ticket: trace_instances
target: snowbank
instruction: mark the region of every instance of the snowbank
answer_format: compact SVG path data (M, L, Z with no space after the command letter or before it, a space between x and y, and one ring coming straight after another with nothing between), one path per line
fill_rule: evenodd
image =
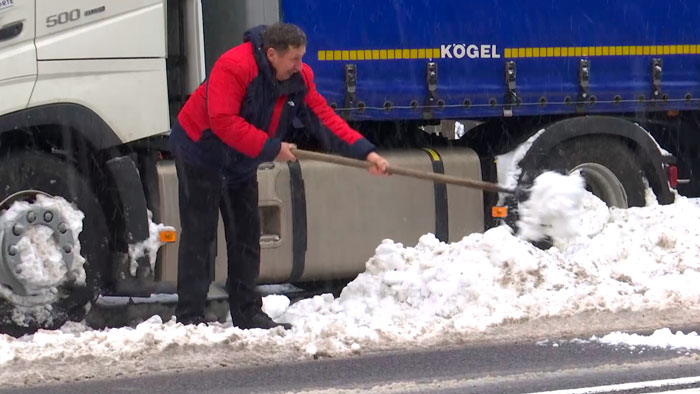
M617 331L606 335L600 338L596 337L591 338L592 341L598 342L609 345L618 346L641 347L664 348L688 350L700 350L700 336L694 331L686 334L681 331L674 333L668 328L665 328L654 331L651 335L630 334Z
M413 342L437 335L455 335L472 330L484 330L507 321L528 320L552 316L568 316L586 311L604 310L613 312L680 307L695 309L700 308L700 289L696 284L700 279L700 239L697 226L700 211L682 197L675 205L624 210L608 209L598 200L589 199L586 204L589 213L580 231L584 234L569 243L565 249L540 250L512 235L507 227L500 227L481 234L473 234L452 245L441 243L431 235L423 236L416 247L407 248L388 240L381 244L367 264L367 270L345 288L338 299L322 296L294 303L281 318L295 325L297 333L302 332L322 342L325 337L350 338L359 342L388 340Z
M39 333L18 339L0 335L0 363L5 371L22 371L26 366L104 362L109 363L138 360L141 366L162 354L185 352L209 355L221 349L227 354L248 354L248 359L333 356L387 347L416 347L455 342L476 333L495 331L506 324L525 324L543 318L566 318L583 314L605 315L681 309L690 317L700 309L700 227L700 208L681 196L670 206L608 210L600 201L589 196L583 202L586 212L577 236L558 248L540 250L516 236L506 227L495 228L483 234L473 234L453 244L442 243L430 234L422 236L415 247L407 247L389 240L382 242L366 265L366 271L349 284L336 299L327 294L291 304L282 296L265 297L265 309L278 320L294 323L293 330L240 330L229 323L185 327L172 321L163 323L157 316L136 327L96 331L79 324L68 324L61 331ZM178 357L179 363L186 363L189 357Z

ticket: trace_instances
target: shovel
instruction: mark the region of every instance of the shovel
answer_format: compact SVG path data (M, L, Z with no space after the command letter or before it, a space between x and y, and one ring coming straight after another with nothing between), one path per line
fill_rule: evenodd
M489 191L510 194L514 195L519 202L519 214L518 225L521 237L533 241L539 241L548 237L566 237L576 233L580 222L579 217L583 211L583 198L587 192L583 178L577 173L568 176L549 171L542 174L535 180L531 188L525 188L517 187L512 189L493 183L401 167L388 165L386 171L390 174L406 176L441 183L450 184ZM293 148L292 151L298 159L306 159L365 169L373 164L366 161ZM538 185L538 179L542 180Z
M394 175L398 175L421 179L428 180L440 183L450 184L479 189L486 191L520 195L525 192L524 190L507 188L497 184L493 183L447 175L401 167L397 166L387 165L387 173ZM340 156L293 148L292 152L297 158L317 161L364 169L373 165L369 162Z

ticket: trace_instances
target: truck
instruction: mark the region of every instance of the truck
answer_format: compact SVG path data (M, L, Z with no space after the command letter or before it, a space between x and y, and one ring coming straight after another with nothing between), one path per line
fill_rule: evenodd
M298 25L309 35L305 60L314 70L317 88L337 112L378 147L392 164L479 180L528 186L542 171L582 172L587 189L611 206L625 208L645 205L649 190L661 204L673 203L675 195L697 196L700 140L700 25L700 3L678 0L634 0L571 2L500 0L416 0L331 2L318 0L249 0L233 2L190 0L0 0L0 211L0 330L17 335L82 319L98 296L132 297L175 292L177 272L178 188L173 158L167 147L168 132L179 110L222 52L240 43L243 32L252 26L283 21ZM289 283L311 286L322 281L348 279L363 271L376 246L386 237L409 245L428 232L447 243L504 223L514 225L518 202L515 197L399 177L376 179L363 171L310 161L264 164L258 169L262 259L259 283ZM18 252L17 244L32 228L50 232L46 246L57 249L60 280L44 282L19 269L27 256ZM226 270L222 225L212 251L212 298L221 292ZM66 214L45 203L43 197L66 199L84 215L81 233L71 239ZM83 264L85 280L71 274L74 264ZM157 253L143 253L145 244L156 245Z

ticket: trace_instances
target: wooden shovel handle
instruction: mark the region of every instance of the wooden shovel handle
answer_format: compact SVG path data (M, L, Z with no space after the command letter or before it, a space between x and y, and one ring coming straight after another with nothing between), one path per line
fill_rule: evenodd
M461 186L495 192L501 192L511 194L515 194L515 190L504 187L495 183L487 182L431 172L416 170L410 168L388 165L386 170L389 174L406 176L441 183L451 184ZM373 165L369 162L335 155L293 148L292 151L297 158L312 160L352 167L366 169Z

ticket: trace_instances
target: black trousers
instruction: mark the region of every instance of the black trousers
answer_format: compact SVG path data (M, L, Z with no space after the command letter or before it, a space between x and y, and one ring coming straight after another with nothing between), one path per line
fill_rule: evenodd
M228 276L226 284L232 315L252 307L262 307L262 300L255 290L256 282L259 275L260 257L260 221L258 207L258 185L256 177L246 182L229 185L222 176L214 171L192 166L177 157L176 166L179 183L179 203L181 226L181 232L178 256L178 276L177 280L178 304L175 312L178 320L204 316L204 311L215 255L215 242L217 231L219 210L223 219L227 249L228 265Z

